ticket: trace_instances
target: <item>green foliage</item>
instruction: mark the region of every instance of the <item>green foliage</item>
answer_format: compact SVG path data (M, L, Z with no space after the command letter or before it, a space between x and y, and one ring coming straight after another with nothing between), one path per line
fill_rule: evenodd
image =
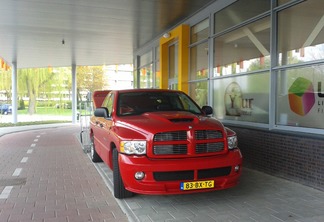
M19 102L18 110L24 110L25 108L25 103L23 99L21 98L20 97Z

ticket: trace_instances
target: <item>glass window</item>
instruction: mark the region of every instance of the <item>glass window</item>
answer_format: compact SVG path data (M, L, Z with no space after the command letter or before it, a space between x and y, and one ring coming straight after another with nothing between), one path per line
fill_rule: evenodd
M268 17L248 25L222 36L215 38L214 43L214 69L213 76L220 76L258 70L268 68L270 67L270 19Z
M324 31L323 0L308 0L278 13L278 39L279 65L283 65L294 64L322 59L324 59Z
M207 81L202 81L198 82L195 82L189 83L189 96L201 107L208 104L208 85Z
M169 46L169 79L176 79L178 76L178 46L179 48L177 41L176 43Z
M209 35L209 19L205 19L205 20L199 23L198 24L191 27L191 43L193 43L197 42L201 40L207 39Z
M279 71L277 81L277 103L276 124L281 125L317 128L324 129L324 121L318 121L323 119L324 113L324 65L316 65L307 67L286 69Z
M153 81L152 68L152 64L147 66L146 66L140 69L140 88L152 88L153 86Z
M290 1L293 1L291 0L278 0L278 5L281 5L286 3Z
M235 120L259 123L269 123L269 72L263 72L254 74L218 79L213 80L213 90L212 88L213 96L214 114L218 119L229 120Z
M198 45L190 48L190 80L204 79L208 78L208 43L206 42Z
M154 88L160 88L161 80L160 64L160 61L156 61L156 66L155 79L155 83Z
M150 63L152 63L153 59L152 56L152 52L150 51L144 54L145 55L140 56L140 66L142 66L146 65Z
M113 109L114 95L115 94L110 93L105 99L103 102L102 106L107 108L108 110L108 116L111 117L111 114L113 110L111 109Z
M239 24L247 20L265 12L269 10L270 10L270 4L271 0L256 0L242 0L238 0L238 1L216 13L215 12L214 21L215 26L214 29L214 33L218 33L227 29L231 27Z

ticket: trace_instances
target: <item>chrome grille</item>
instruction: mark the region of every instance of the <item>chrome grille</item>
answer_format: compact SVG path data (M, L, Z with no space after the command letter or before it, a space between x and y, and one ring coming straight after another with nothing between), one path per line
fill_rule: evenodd
M154 145L153 150L155 155L165 155L186 154L187 152L187 145L185 144L177 144L175 145Z
M215 143L206 143L196 144L196 152L197 154L206 153L215 152L219 152L224 150L224 143L222 142L217 142Z
M211 130L198 130L196 131L195 132L195 138L198 140L215 139L218 139L223 138L223 135L221 131Z
M185 131L176 131L172 132L164 132L155 134L154 138L154 142L163 141L176 141L187 140L187 132Z
M211 153L215 153L224 151L225 147L225 143L223 139L223 135L222 131L216 130L197 130L193 132L194 136L188 138L187 131L183 130L184 131L177 131L161 132L154 135L153 142L153 154L157 156L170 155L181 155L185 157L184 155L198 155ZM195 141L190 142L189 139L190 138L194 139Z

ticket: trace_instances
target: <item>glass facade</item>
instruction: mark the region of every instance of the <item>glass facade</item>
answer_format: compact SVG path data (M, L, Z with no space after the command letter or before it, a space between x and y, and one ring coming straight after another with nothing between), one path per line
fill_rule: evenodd
M324 57L324 30L323 1L319 0L309 0L278 11L277 15L278 21L278 27L277 34L278 38L276 58L277 63L275 67L276 88L275 97L275 125L293 127L297 129L303 128L324 129L324 124L317 120L324 118L324 97L322 91L322 83L324 83L324 67L323 63Z
M220 9L208 13L202 21L202 15L197 16L197 21L191 24L190 33L188 87L189 95L201 106L208 104L214 108L214 116L226 123L263 127L271 129L275 128L295 131L321 133L324 128L324 121L317 121L324 118L324 29L323 0L310 0L306 1L294 0L238 0ZM160 73L154 70L155 84L142 86L146 87L156 85ZM158 67L158 58L156 63Z
M189 82L189 94L197 103L201 107L208 104L208 84L207 80L209 77L209 65L208 60L209 56L208 50L209 50L208 46L209 26L209 19L205 19L196 25L191 27L190 38L191 45L190 49Z
M134 78L134 88L159 88L161 79L160 68L159 64L160 60L159 58L160 56L160 52L159 47L152 47L145 53L140 55L136 55L135 63Z

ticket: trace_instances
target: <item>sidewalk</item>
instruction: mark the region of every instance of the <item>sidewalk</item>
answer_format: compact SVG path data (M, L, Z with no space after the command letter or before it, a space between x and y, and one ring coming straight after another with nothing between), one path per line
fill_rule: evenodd
M1 128L0 133L0 180L0 222L87 222L91 221L100 222L106 222L110 221L119 222L125 222L129 220L116 201L89 158L84 153L77 138L80 129L78 125L68 124L38 125L37 126Z

